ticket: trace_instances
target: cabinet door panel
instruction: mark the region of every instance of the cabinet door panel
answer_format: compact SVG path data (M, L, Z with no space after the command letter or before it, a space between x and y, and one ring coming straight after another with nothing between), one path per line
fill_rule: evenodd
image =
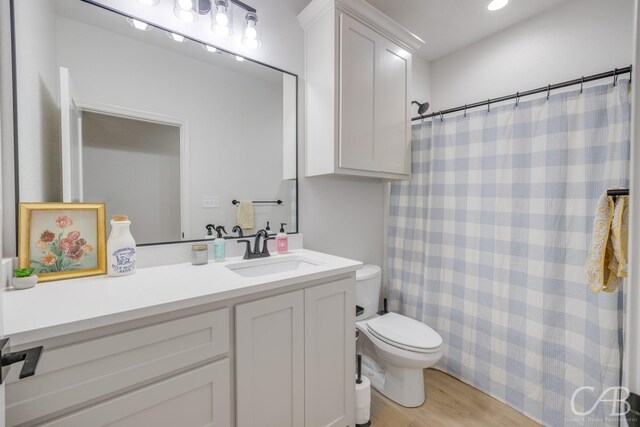
M236 306L236 382L237 426L242 427L249 426L272 427L298 427L304 425L304 344L303 291L297 291Z
M355 394L354 376L355 372L355 304L354 300L355 278L338 280L333 283L316 286L305 290L305 426L310 427L351 425L354 420Z
M410 119L409 78L411 67L411 56L406 51L389 41L385 40L379 44L380 64L379 77L377 86L380 97L384 102L377 103L376 116L376 144L380 161L380 171L385 172L403 174L409 173L410 139Z
M116 427L155 426L205 427L230 427L230 394L229 363L228 358L224 360L189 371L93 406L73 413L42 425L50 427L73 427L112 426Z
M339 166L345 168L368 170L376 171L378 167L378 161L375 150L375 128L374 115L376 99L375 95L376 71L378 58L376 42L379 37L373 30L345 14L340 14L340 118L339 123L340 129Z

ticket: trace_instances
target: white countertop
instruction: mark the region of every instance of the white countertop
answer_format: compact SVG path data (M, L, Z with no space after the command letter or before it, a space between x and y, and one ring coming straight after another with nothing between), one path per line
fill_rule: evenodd
M53 337L195 306L238 297L343 273L354 271L362 264L356 261L304 249L297 249L289 252L321 262L303 273L291 271L257 277L242 277L224 266L242 261L241 257L228 258L225 262L217 263L210 261L207 265L193 266L189 263L144 268L129 276L119 277L100 276L44 283L27 290L7 290L3 295L5 336L12 338L12 346ZM285 257L289 255L273 255L272 258Z

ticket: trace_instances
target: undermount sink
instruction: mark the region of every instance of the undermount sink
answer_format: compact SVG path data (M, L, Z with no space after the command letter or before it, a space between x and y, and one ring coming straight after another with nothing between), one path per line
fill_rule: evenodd
M305 272L310 270L314 267L323 264L320 262L309 258L296 255L286 256L278 256L262 259L238 262L225 266L235 273L245 277L256 277L287 272Z

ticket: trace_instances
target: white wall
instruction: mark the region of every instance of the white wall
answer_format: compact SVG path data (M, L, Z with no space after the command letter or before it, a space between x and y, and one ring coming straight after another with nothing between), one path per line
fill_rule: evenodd
M632 48L633 0L574 0L435 61L431 63L433 100L433 111L441 110L564 81L629 65L632 61Z
M82 135L83 194L85 202L102 201L107 204L107 218L120 214L127 214L132 223L131 231L137 243L167 242L181 240L180 131L179 127L108 115L83 112Z
M61 200L61 181L59 127L59 76L56 66L56 55L55 6L54 2L40 2L37 8L29 7L31 3L16 1L15 8L16 31L15 35L17 67L20 71L17 88L18 98L18 122L19 140L22 148L20 154L23 158L20 167L21 201L35 201L52 202ZM34 96L19 96L26 93Z

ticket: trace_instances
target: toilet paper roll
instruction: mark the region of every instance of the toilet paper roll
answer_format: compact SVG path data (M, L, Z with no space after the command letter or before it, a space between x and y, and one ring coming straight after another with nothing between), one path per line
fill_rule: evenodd
M366 377L362 375L362 382L359 384L356 383L356 424L366 424L370 419L371 388L370 380Z

